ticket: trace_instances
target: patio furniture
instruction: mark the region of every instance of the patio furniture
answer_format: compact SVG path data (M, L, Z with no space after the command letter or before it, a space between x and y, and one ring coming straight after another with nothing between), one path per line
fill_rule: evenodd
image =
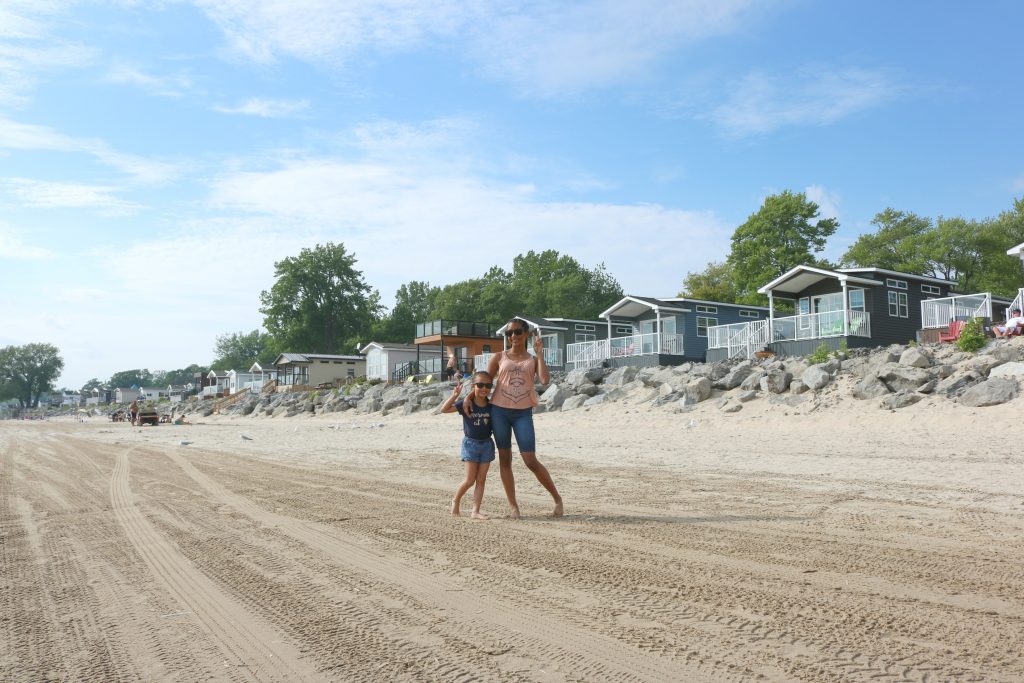
M961 335L966 325L966 321L956 320L950 322L946 332L940 332L939 338L940 342L952 342L957 340Z

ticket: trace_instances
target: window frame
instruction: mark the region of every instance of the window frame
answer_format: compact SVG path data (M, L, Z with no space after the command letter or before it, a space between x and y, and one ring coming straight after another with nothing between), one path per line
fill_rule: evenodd
M909 318L909 302L907 292L888 291L888 312L890 317Z
M714 315L718 314L718 306L711 306L704 304L696 304L695 309L697 313L702 313Z
M908 283L904 280L900 280L892 278L886 278L886 287L892 289L904 290L904 291L908 290Z
M719 325L717 317L695 316L696 328L696 336L700 338L708 338L708 330L710 327ZM704 330L703 335L701 332L702 326ZM702 321L705 323L702 325Z
M934 296L941 296L942 292L941 288L937 286L925 283L921 283L921 292L927 294Z
M749 310L740 310L738 313L739 317L748 318L760 318L761 314L757 311Z
M577 323L573 326L575 331L596 331L595 325L591 324L583 324Z

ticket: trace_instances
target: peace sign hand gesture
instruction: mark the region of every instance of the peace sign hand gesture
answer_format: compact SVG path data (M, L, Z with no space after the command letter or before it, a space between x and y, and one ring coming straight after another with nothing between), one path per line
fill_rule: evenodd
M543 341L541 336L538 334L534 336L534 340L533 344L535 353L539 356L543 353Z

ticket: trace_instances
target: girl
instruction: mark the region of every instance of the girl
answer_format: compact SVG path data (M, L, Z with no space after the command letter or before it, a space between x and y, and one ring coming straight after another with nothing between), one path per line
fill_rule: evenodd
M516 317L506 325L505 335L509 342L509 348L491 357L487 370L496 380L497 387L492 398L492 415L494 436L498 451L501 480L514 519L519 519L520 513L515 492L515 483L512 469L511 442L513 431L523 461L553 498L555 503L553 516L563 516L562 499L548 471L537 458L532 409L539 403L534 384L535 376L543 384L550 383L550 374L543 357L543 342L538 333L533 342L535 356L530 355L526 346L529 333L526 322Z
M441 413L459 412L463 420L464 436L461 449L461 460L466 463L465 478L456 491L452 501L451 512L452 516L460 516L461 501L465 493L475 484L471 518L485 520L489 518L481 512L486 477L490 463L495 459L495 448L492 439L491 413L492 407L487 397L493 385L492 377L487 371L478 371L472 375L473 387L463 402L458 400L461 389L460 383L456 383L452 393L441 407Z

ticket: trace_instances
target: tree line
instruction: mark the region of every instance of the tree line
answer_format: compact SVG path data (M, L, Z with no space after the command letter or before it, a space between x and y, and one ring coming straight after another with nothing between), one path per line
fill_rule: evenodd
M274 264L274 285L259 296L264 329L224 334L216 337L213 363L169 371L123 370L104 381L93 377L81 389L90 392L94 387L159 386L191 383L195 374L211 370L248 369L254 361L267 365L282 351L351 354L368 341L407 343L414 338L416 324L434 319L502 322L517 314L592 319L624 295L620 284L601 263L591 269L554 249L517 255L509 271L495 265L479 276L439 287L416 279L399 286L392 309L382 307L380 294L366 282L354 256L339 242L307 248ZM994 217L978 220L953 217L932 218L888 207L870 221L875 230L861 235L834 264L820 256L840 224L834 218L820 218L820 207L803 193L784 191L766 198L759 209L735 229L727 257L683 277L681 296L732 303L767 304L767 299L756 290L799 264L823 267L874 267L955 280L963 293L986 291L1012 298L1022 281L1019 260L1005 254L1008 247L1024 242L1024 199L1014 200L1012 208ZM51 390L64 365L57 349L48 343L0 348L0 400L16 398L25 406L35 406L41 393Z

